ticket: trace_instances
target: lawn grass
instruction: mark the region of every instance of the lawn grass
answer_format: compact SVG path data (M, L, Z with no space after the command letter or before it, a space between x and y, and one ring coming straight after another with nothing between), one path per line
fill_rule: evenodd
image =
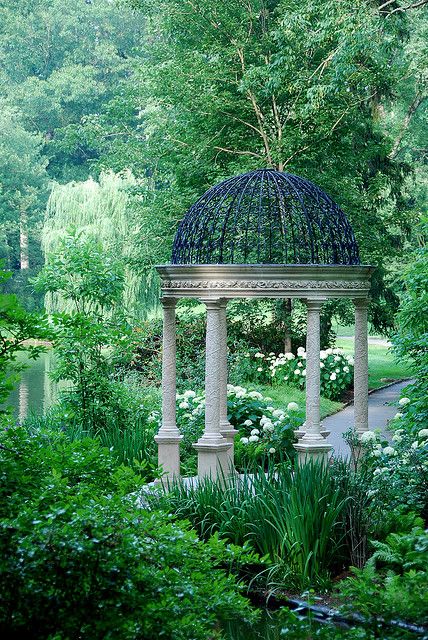
M411 367L401 362L396 361L389 347L383 344L369 343L369 389L377 389L391 382L407 379L413 375ZM305 407L305 391L300 390L285 384L272 386L268 385L257 385L257 389L266 396L271 397L274 405L280 408L285 409L288 403L292 401L297 402L300 408L304 411ZM321 396L321 417L323 418L340 410L344 405L344 403L332 401ZM338 337L336 341L336 346L349 353L354 353L354 343L353 338Z
M396 361L389 347L383 344L369 343L369 389L376 389L394 381L398 381L412 377L413 373L411 367L401 362ZM348 339L340 336L336 341L337 347L344 349L346 352L353 353L354 349L353 339Z
M265 396L272 398L273 404L277 407L285 410L289 402L296 402L303 411L305 410L305 391L296 388L285 384L281 385L276 385L272 386L268 385L258 385L254 387ZM321 405L320 403L321 417L323 418L336 412L342 408L344 404L340 402L336 402L323 397L321 397Z

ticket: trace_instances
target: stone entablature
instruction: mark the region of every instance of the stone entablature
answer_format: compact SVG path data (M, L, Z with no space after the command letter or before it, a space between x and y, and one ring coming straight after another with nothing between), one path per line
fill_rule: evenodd
M370 290L370 278L374 268L366 265L351 266L307 265L211 265L164 265L156 267L162 281L161 285L163 298L197 297L216 298L264 297L281 298L308 298L324 300L334 298L359 298L366 299Z

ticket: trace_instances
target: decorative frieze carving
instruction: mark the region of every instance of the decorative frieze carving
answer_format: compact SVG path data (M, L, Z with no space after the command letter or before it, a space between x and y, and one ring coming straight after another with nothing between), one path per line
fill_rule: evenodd
M243 289L247 290L262 289L293 290L307 289L318 290L344 289L349 290L370 290L370 284L368 280L354 281L341 280L330 281L322 280L310 281L288 280L187 280L183 281L177 280L162 280L162 289Z

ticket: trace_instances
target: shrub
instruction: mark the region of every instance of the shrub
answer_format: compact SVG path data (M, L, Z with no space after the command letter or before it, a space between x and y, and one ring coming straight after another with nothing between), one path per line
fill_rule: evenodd
M118 466L117 461L95 441L70 442L63 434L40 433L28 434L21 428L2 433L0 450L2 514L0 529L0 630L9 637L46 638L109 638L129 640L158 637L180 640L204 640L217 637L217 622L237 617L251 618L250 607L241 596L235 580L220 567L241 557L243 552L227 546L215 538L206 544L199 541L186 523L178 523L165 514L137 508L135 495L128 495L142 483L128 468Z
M245 467L249 462L258 463L266 457L279 462L285 456L292 457L296 454L292 444L295 439L294 432L303 422L303 417L296 403L289 403L287 412L270 405L271 399L254 390L250 391L240 386L228 385L228 420L239 432L236 441L236 464L240 467ZM205 414L205 393L198 394L192 390L187 390L181 394L177 394L177 424L183 439L181 444L183 472L194 473L196 469L196 455L193 445L203 433ZM150 417L159 429L161 419L159 411L154 411Z
M306 350L302 347L298 347L296 355L289 353L281 353L277 356L272 352L267 355L260 352L249 352L247 356L252 379L265 384L286 383L304 389L306 381ZM333 400L339 399L348 388L352 386L354 361L352 356L346 355L340 348L332 349L320 350L320 365L321 371L320 378L322 395Z
M346 599L348 611L357 611L370 618L376 618L380 614L387 620L399 618L415 623L426 623L427 617L428 567L427 555L428 549L428 531L415 527L410 534L390 534L384 543L374 541L375 552L364 569L354 569L353 576L341 583L341 595Z
M407 505L408 509L420 513L426 520L428 516L428 429L419 430L419 435L415 441L412 434L407 432L403 429L396 429L392 438L392 443L383 440L378 433L371 431L366 432L361 438L366 451L366 458L365 463L372 472L371 489L372 494L380 504L387 505L391 508L396 508L403 504Z

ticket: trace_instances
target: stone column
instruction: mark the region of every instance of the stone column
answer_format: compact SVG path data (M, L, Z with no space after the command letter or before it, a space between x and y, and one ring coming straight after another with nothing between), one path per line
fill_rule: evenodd
M355 429L359 437L368 429L368 309L369 299L354 299L355 311L354 372L354 417Z
M220 302L220 384L219 399L220 433L225 438L227 443L231 445L228 451L228 464L231 471L234 466L234 443L235 437L238 432L230 423L227 416L227 385L228 373L227 350L227 327L226 312L227 300L223 298Z
M171 480L180 476L180 458L179 445L182 438L176 424L176 326L175 313L176 299L164 298L161 301L163 308L163 339L162 362L162 425L155 439L158 446L158 464L163 470L165 480Z
M299 462L303 462L307 459L327 459L332 447L321 434L320 417L320 311L324 300L318 300L308 299L307 304L308 313L307 318L306 363L306 418L305 433L294 446L298 452Z
M220 394L223 354L221 332L221 303L219 299L201 300L205 303L207 310L206 347L205 386L206 401L205 408L205 428L202 437L193 445L198 452L198 477L204 477L209 476L213 479L227 475L229 462L228 451L231 447L220 432Z

